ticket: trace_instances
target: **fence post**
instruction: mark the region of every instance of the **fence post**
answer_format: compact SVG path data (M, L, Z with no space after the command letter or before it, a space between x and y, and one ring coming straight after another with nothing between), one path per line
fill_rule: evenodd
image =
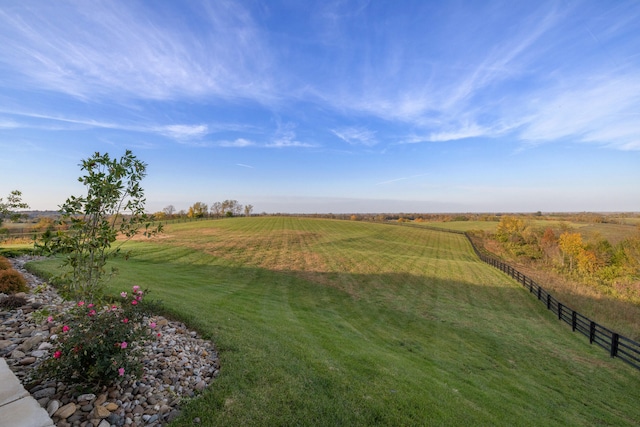
M546 300L547 309L550 310L551 308L551 295L547 293L547 302Z
M563 307L562 303L558 302L557 307L558 305L558 319L561 320L562 320L562 307Z
M575 310L573 310L572 313L572 331L575 332L577 324L577 314Z
M589 339L591 345L593 343L595 339L596 329L596 325L594 321L591 321L590 324L590 328Z
M610 353L611 357L615 357L617 355L619 338L619 334L615 333L612 333L611 347L611 351Z
M539 301L541 298L541 288L539 285L537 291L537 297Z

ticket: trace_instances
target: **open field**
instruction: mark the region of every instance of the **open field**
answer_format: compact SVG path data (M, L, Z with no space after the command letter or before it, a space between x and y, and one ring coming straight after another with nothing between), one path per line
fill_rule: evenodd
M640 372L610 357L559 322L518 284L476 258L464 236L411 227L398 227L379 224L284 217L262 217L206 221L169 225L161 238L130 243L133 258L114 262L121 272L109 285L114 294L134 284L150 289L172 314L186 321L218 345L222 366L221 376L199 397L190 402L175 426L190 426L194 417L200 417L203 425L637 425L640 418ZM55 272L55 259L35 264L39 271Z
M581 233L585 239L599 237L606 238L613 245L638 232L638 224L635 223L634 218L628 218L624 224L606 223L591 223L557 220L538 220L525 218L525 221L531 223L534 227L542 229L549 228L553 229L559 235L564 226L569 229ZM431 222L413 223L417 225L460 231L480 230L491 233L495 232L498 224L498 221L452 221L448 222Z

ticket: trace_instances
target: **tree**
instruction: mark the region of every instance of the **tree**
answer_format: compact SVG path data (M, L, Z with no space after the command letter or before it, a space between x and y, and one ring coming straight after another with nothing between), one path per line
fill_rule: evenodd
M496 229L496 236L499 241L504 242L512 241L516 241L522 238L521 234L525 227L524 221L522 219L512 216L503 216L500 221Z
M208 214L208 205L202 202L196 202L195 204L190 207L187 216L191 218L201 218Z
M253 208L253 206L249 204L244 206L244 215L248 217L249 216L251 216Z
M5 203L1 197L0 199L0 227L5 219L16 220L20 218L22 214L14 212L15 209L28 209L29 205L23 202L22 201L22 193L17 190L13 190L7 197L7 201Z
M175 207L172 205L167 205L163 210L164 214L169 218L171 218L173 215L175 211Z
M565 257L569 259L569 270L572 270L574 265L574 260L581 255L584 250L584 244L580 233L573 233L565 232L560 235L558 241L558 245L563 255L563 265Z
M222 215L228 217L237 216L241 214L242 210L242 205L236 200L224 200L221 204Z
M148 237L162 232L162 225L151 227L152 218L144 212L144 191L139 183L146 175L146 164L136 158L128 149L119 160L97 152L91 157L82 161L80 169L87 172L77 180L87 187L87 195L78 197L70 196L60 208L62 216L60 222L68 226L68 232L61 231L43 241L39 246L46 252L66 254L62 264L71 268L70 273L63 275L71 280L63 291L66 296L84 298L88 300L99 299L102 294L103 279L107 258L119 255L123 243L136 235L144 225L144 235ZM112 245L121 234L125 237L117 247L112 249Z
M219 217L224 215L222 204L221 202L214 202L211 206L211 214L215 216L215 217Z
M153 214L154 220L156 220L157 221L166 219L167 217L166 213L163 211L158 211L160 212L156 212Z

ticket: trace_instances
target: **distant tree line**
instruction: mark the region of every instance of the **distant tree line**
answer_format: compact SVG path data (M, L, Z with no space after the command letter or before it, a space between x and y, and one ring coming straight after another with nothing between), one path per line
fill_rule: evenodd
M215 218L245 216L252 216L253 212L253 205L249 204L243 206L236 200L223 200L225 201L212 203L211 206L203 202L196 202L186 210L177 211L173 205L169 205L161 211L154 214L154 217L159 220L178 218L188 218L192 219L207 218Z
M550 267L572 278L604 288L611 292L635 301L640 302L640 225L635 228L636 232L630 232L624 237L613 243L598 233L585 234L573 229L569 223L563 221L554 226L540 227L523 217L506 215L501 218L494 235L484 237L495 239L507 255L537 265ZM605 216L589 215L590 221L598 223L607 221Z

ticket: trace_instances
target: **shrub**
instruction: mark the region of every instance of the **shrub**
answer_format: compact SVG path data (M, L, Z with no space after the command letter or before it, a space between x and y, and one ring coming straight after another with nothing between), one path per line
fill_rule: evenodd
M124 242L134 237L144 225L144 235L149 237L162 231L162 225L152 226L152 219L144 211L145 197L140 182L146 174L146 164L137 159L128 149L121 159L113 159L107 154L94 153L94 156L82 161L82 170L86 170L86 175L78 179L87 187L87 195L78 197L72 196L61 206L61 224L66 232L47 233L43 234L41 243L36 248L44 254L53 253L65 254L62 266L70 267L64 275L70 280L67 285L60 289L63 296L78 299L92 300L99 299L103 292L105 271L107 259L118 255ZM119 235L127 238L118 240Z
M36 374L40 379L53 378L69 384L112 385L128 377L138 378L142 372L141 351L140 344L150 337L150 329L154 328L155 324L145 325L145 318L149 313L142 299L144 292L134 285L132 293L122 292L119 304L113 304L100 308L91 303L79 301L71 311L61 319L63 325L52 357L43 363ZM53 317L49 316L48 321L53 321Z
M27 292L28 288L25 280L21 273L11 268L4 270L0 270L0 293L11 294L22 292Z
M10 262L7 258L0 256L0 270L5 270L13 268Z
M5 297L0 300L0 308L12 309L17 308L23 306L27 304L27 300L25 298L13 295L10 295Z

